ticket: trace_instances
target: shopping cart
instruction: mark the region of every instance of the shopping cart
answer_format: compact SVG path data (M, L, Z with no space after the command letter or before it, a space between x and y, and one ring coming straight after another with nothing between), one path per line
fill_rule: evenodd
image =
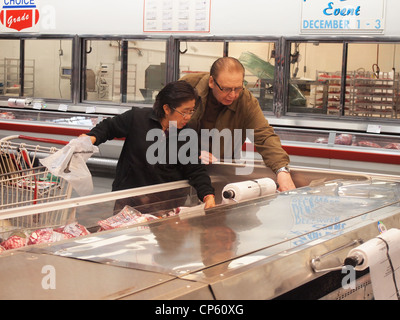
M17 135L18 136L9 136L0 140L0 196L1 200L0 209L0 238L4 238L8 236L10 232L20 229L29 229L33 228L59 226L66 223L71 217L62 210L29 216L23 216L4 220L1 216L1 211L5 209L20 207L24 211L24 207L42 203L66 199L70 197L72 192L71 186L65 179L55 176L49 172L47 168L39 164L39 159L59 150L55 146L47 147L42 145L25 143L19 141L26 140L40 142L51 145L56 144L67 145L66 141Z

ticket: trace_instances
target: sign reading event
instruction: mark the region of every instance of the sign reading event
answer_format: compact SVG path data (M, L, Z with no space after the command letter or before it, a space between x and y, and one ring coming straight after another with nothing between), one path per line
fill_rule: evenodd
M301 33L384 33L385 11L385 0L302 0Z

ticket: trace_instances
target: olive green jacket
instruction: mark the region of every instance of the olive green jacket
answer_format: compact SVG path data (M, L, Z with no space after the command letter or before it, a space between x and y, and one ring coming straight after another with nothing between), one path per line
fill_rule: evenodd
M215 121L215 128L220 131L226 128L233 133L235 129L241 129L241 139L240 148L246 139L246 129L254 129L254 141L252 141L258 153L260 153L266 165L271 168L274 172L280 168L288 165L290 161L287 153L282 148L280 139L268 122L264 115L256 98L251 94L249 90L244 89L237 100L222 110ZM198 92L201 102L191 119L188 125L200 133L200 125L207 101L207 97L209 93L209 73L196 73L186 75L180 79L185 80L193 86ZM224 152L224 146L222 142L220 145L220 151L221 159Z

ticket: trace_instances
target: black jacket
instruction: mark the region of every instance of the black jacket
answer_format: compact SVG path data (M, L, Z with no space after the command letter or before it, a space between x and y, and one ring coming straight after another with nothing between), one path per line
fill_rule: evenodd
M112 189L113 191L187 179L192 186L196 189L199 199L203 200L204 196L210 194L214 194L214 189L211 184L211 180L206 170L205 165L199 163L198 156L198 148L196 151L196 163L182 164L177 154L174 158L178 161L169 161L169 150L172 139L174 139L173 143L177 145L176 152L188 141L178 141L177 136L168 135L163 137L165 144L161 144L166 148L156 148L155 143L160 143L157 139L150 141L146 141L146 137L148 132L153 129L158 129L153 132L162 133L162 126L155 116L152 108L143 108L133 107L132 109L114 117L105 119L94 127L88 134L96 137L96 146L114 138L126 138L118 161L116 172L116 177L113 183ZM166 163L160 163L160 161L154 164L149 163L146 154L148 150L153 151L148 154L159 156L162 160L165 155ZM182 130L178 129L176 133L179 134ZM193 141L197 148L197 141ZM150 162L154 162L153 158Z

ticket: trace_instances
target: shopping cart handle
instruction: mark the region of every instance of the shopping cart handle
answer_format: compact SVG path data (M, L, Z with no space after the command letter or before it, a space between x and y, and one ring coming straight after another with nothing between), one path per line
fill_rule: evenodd
M68 141L59 140L53 139L37 137L34 137L22 135L19 135L14 137L15 138L21 139L34 141L46 143L64 145L66 145L70 142Z

